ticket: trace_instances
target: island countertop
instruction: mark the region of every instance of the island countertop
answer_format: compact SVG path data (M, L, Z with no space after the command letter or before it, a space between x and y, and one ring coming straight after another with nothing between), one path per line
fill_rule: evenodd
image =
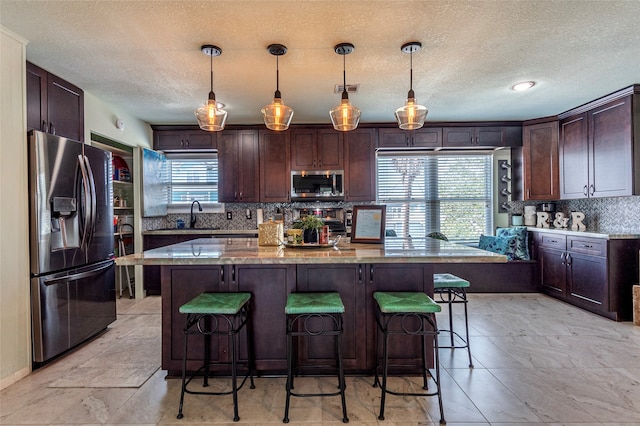
M139 254L134 254L116 258L116 265L219 265L242 264L328 264L373 263L499 263L507 261L506 256L463 245L429 238L409 239L387 239L384 244L373 244L351 243L345 238L332 248L299 248L279 246L259 246L257 238L199 238L193 240L149 250Z

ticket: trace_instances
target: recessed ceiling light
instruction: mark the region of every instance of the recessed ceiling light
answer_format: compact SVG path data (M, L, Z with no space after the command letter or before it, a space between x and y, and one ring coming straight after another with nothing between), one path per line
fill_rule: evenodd
M525 81L527 82L522 82L515 84L512 88L513 90L518 91L523 91L527 90L531 88L535 85L535 82L531 81Z

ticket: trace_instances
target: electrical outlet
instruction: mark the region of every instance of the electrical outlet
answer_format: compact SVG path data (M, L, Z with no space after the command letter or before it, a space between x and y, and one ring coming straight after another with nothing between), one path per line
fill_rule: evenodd
M246 209L245 216L246 219L251 219L252 217L252 213L250 209Z
M230 211L226 213L227 219L228 220L232 220L232 212Z

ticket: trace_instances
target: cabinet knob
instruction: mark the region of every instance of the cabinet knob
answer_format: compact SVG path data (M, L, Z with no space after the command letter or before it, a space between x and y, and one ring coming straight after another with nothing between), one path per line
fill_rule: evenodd
M586 184L583 188L583 194L586 196L588 196L588 188Z
M54 135L56 134L56 130L55 127L51 121L49 124L49 133Z
M41 131L46 132L48 132L48 126L45 120L42 121Z
M593 194L594 196L595 190L594 184L591 184L589 188L590 188L590 193L591 197Z

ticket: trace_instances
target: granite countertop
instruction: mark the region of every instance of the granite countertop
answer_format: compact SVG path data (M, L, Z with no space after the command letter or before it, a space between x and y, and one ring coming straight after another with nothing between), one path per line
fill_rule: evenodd
M351 244L347 238L340 241L336 247L319 249L295 248L280 246L259 246L257 238L201 238L156 249L148 250L141 254L134 254L116 258L116 265L200 265L261 264L302 264L379 263L498 263L507 262L506 256L459 244L428 238L416 239L388 238L384 244Z
M214 236L219 235L245 235L249 238L258 234L258 229L250 230L234 230L214 228L164 228L166 229L161 229L142 231L142 235L210 235Z
M640 238L640 232L633 232L610 230L592 229L588 228L584 231L571 230L570 228L556 228L552 227L548 228L527 226L527 230L533 232L545 232L554 233L571 236L581 236L595 238L600 238L609 240L618 239L636 239Z

